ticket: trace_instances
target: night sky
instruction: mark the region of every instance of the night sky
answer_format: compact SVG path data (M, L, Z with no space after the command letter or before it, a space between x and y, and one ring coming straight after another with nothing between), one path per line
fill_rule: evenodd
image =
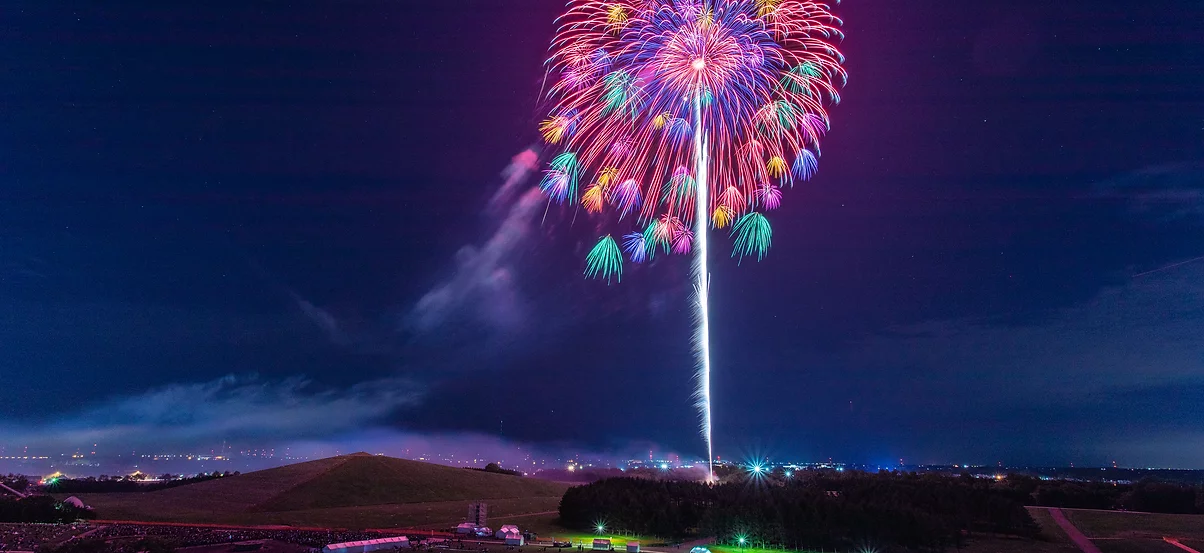
M392 451L421 438L532 446L552 451L705 453L692 403L688 258L677 256L627 270L620 285L582 279L582 260L598 233L589 218L531 200L543 62L560 0L386 1L200 4L3 2L0 13L0 447L55 453L100 443L103 450L208 450L223 441L249 447L325 444ZM851 0L841 5L850 78L826 141L818 178L784 193L769 256L760 264L727 259L730 240L718 235L712 282L715 439L719 455L877 462L954 462L1204 467L1204 260L1175 265L1204 255L1204 14L1197 0L1007 0L945 1Z

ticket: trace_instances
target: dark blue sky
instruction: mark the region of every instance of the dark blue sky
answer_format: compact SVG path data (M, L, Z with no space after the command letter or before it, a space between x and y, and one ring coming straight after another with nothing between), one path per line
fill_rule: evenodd
M6 2L0 14L0 446L69 449L100 440L116 451L152 443L199 450L224 440L246 444L334 442L370 428L378 439L491 435L548 448L627 449L649 443L688 455L703 454L691 401L687 259L677 257L631 271L617 287L581 280L581 257L596 233L569 213L533 214L519 154L537 142L541 66L561 2L554 0L474 0L467 2L354 2L192 7ZM1204 12L1189 0L907 2L860 0L841 4L850 77L815 180L787 192L768 259L738 267L723 254L713 268L716 443L720 454L843 459L847 461L1105 463L1204 467L1204 261L1159 269L1204 255Z

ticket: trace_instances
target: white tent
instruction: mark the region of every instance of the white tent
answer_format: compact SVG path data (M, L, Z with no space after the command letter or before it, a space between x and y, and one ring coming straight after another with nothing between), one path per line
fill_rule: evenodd
M519 528L515 525L504 525L499 528L495 534L495 537L501 539L506 539L507 534L521 534Z
M396 537L338 543L326 545L323 549L323 553L365 553L382 550L387 550L410 547L408 538L404 536Z
M626 549L627 553L640 553L640 542L636 540L628 540L626 543Z
M473 533L476 528L475 524L469 522L465 522L459 524L454 531L458 534L469 534Z

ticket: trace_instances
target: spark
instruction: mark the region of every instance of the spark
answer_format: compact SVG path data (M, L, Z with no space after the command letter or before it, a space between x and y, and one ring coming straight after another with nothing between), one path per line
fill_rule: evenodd
M1133 278L1141 277L1160 272L1192 263L1199 261L1204 260L1204 256L1202 256L1175 263L1158 268L1133 275Z

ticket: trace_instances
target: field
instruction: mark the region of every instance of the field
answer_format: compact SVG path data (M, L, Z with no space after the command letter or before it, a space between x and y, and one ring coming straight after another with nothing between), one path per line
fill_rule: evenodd
M1093 540L1103 553L1185 553L1160 539L1135 537L1138 532L1150 533L1142 526L1149 523L1153 528L1174 531L1164 535L1187 536L1204 531L1204 516L1152 515L1135 515L1131 513L1064 510L1065 514L1077 525L1080 519L1090 520L1092 532L1099 532L1102 527L1116 535L1109 539ZM968 544L957 550L961 553L1081 553L1044 508L1029 508L1033 518L1042 528L1040 540L1029 540L1013 538L975 536L970 539ZM566 529L558 525L555 512L537 515L507 519L523 528L537 532L543 538L571 539L575 543L589 543L596 535ZM747 548L707 545L713 553L803 553L769 549ZM1204 539L1184 539L1183 544L1204 552ZM662 540L644 537L639 539L645 548ZM608 535L617 546L632 538ZM658 547L652 549L675 552L677 550ZM681 553L689 550L683 547Z
M1100 549L1102 553L1185 553L1182 549L1176 547L1160 539L1102 539L1100 540L1094 540L1095 545Z
M1079 552L1079 549L1053 519L1048 510L1044 508L1028 508L1029 513L1041 528L1040 537L1042 542L1048 547L1041 551L1056 551L1070 553Z
M617 550L621 546L625 546L628 540L640 541L643 546L664 541L660 539L643 536L626 536L607 533L597 534L568 529L558 524L559 517L554 508L549 512L523 517L510 517L500 516L495 518L491 513L491 526L496 527L501 524L515 524L525 531L535 532L541 540L569 541L575 544L583 543L589 545L596 538L610 539Z
M282 525L342 528L375 528L453 525L463 520L470 500L487 500L492 521L507 516L555 511L567 485L558 483L370 455L349 455L250 473L147 493L80 494L82 500L93 507L101 519L253 525Z
M558 523L559 500L570 485L363 454L314 461L147 493L84 494L79 497L95 508L101 519L248 525L279 525L352 529L397 527L445 529L465 519L468 501L484 500L489 503L489 525L515 524L542 537L589 544L597 535L563 528ZM1104 553L1184 553L1161 538L1180 538L1186 546L1204 551L1204 515L1169 515L1065 509L1062 513ZM1045 508L1030 508L1030 513L1042 529L1040 540L974 536L959 550L965 553L1075 553L1079 551ZM657 538L606 535L619 550L629 539L639 539L645 548L665 541ZM776 550L713 546L712 553L784 553ZM656 550L677 550L653 546Z
M1064 509L1068 519L1082 532L1090 538L1125 538L1134 539L1149 538L1160 539L1164 537L1188 538L1204 540L1204 515L1183 515L1134 513L1103 511L1078 510ZM1104 541L1099 539L1102 549Z

